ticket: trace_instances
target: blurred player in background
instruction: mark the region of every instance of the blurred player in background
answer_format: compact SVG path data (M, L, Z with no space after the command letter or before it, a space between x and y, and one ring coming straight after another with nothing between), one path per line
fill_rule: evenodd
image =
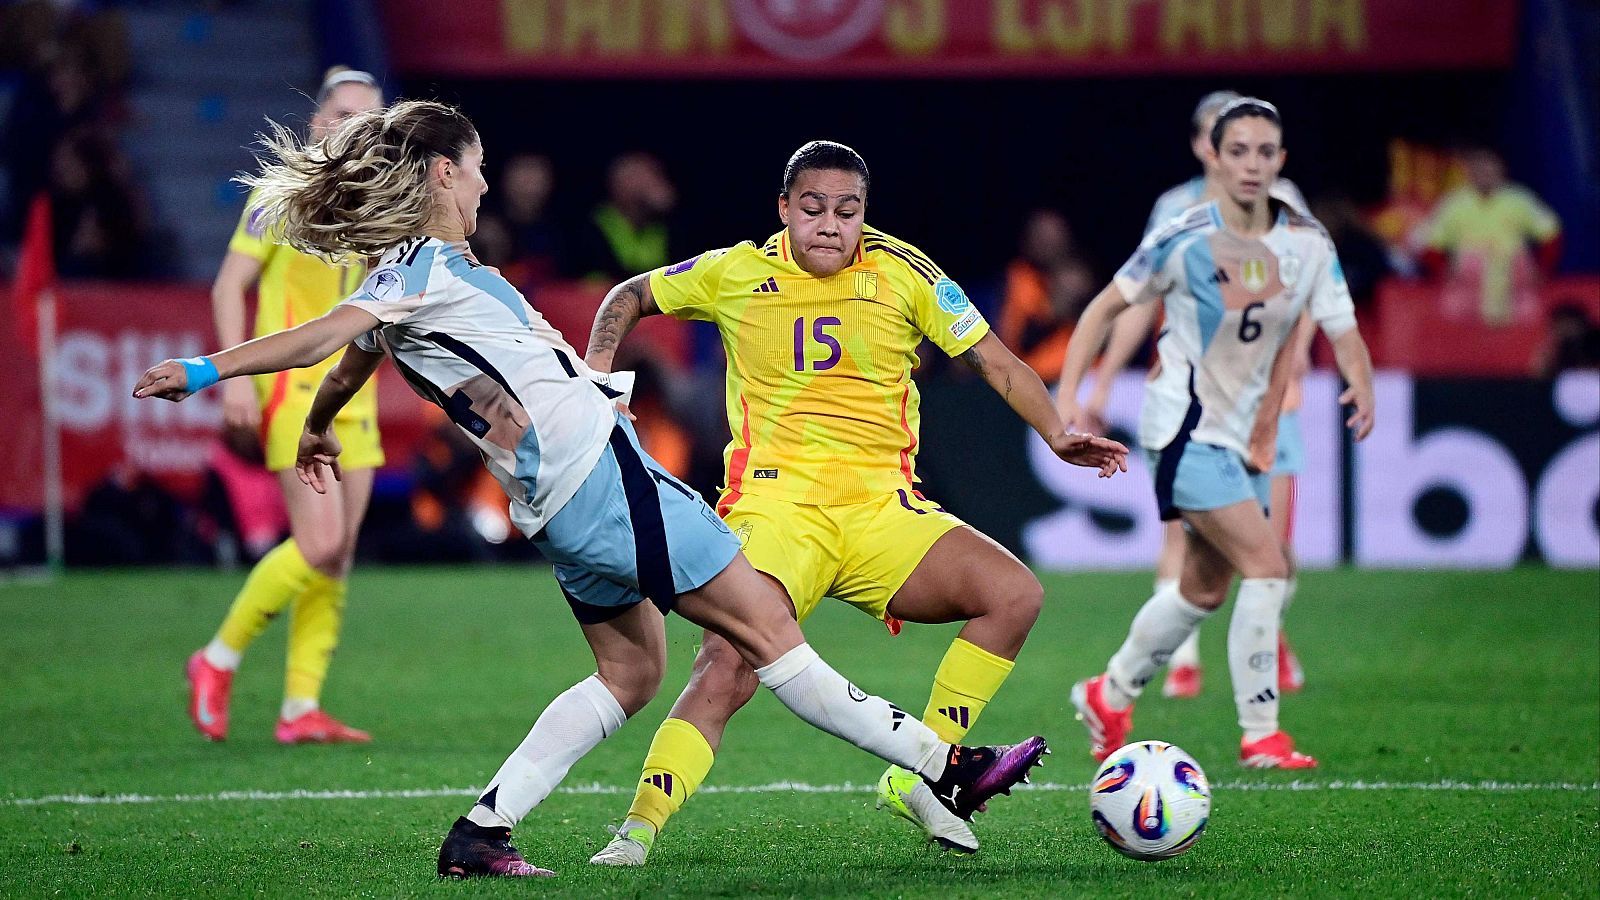
M473 442L509 498L513 521L547 558L596 658L597 671L553 700L466 815L457 819L440 848L437 871L442 877L553 875L527 862L509 841L512 828L559 784L573 765L653 698L666 668L664 612L672 609L725 640L783 704L805 722L918 774L952 815L965 819L1021 780L1046 750L1042 737L999 748L955 746L890 703L849 683L807 645L778 588L751 568L732 532L694 492L668 475L639 447L637 434L612 401L628 397L625 375L594 372L502 276L477 262L468 244L487 185L482 174L483 149L475 128L458 109L437 103L412 101L356 116L310 148L281 126L266 140L272 157L250 181L286 240L304 251L378 260L360 290L320 318L206 357L166 361L145 372L133 395L178 401L221 379L313 365L349 346L319 386L298 442L298 477L319 493L341 478L337 415L389 356L416 392L443 409ZM484 664L484 693L503 703L492 665ZM1085 448L1111 443L1083 435Z
M338 639L358 531L370 497L374 471L384 461L378 434L375 384L368 385L340 415L345 476L337 490L322 495L301 482L294 470L297 442L318 383L339 358L337 353L317 366L227 382L223 389L224 424L234 445L261 442L267 468L275 474L287 507L291 536L258 561L212 640L189 658L190 718L208 740L223 741L228 731L230 683L245 651L287 607L289 614L285 691L275 735L279 743L365 742L370 735L337 721L320 708L320 694ZM358 287L365 272L356 264L333 264L283 244L252 194L211 290L218 343L229 348L246 340L246 292L255 284L258 299L253 334L260 337L318 318ZM309 131L314 142L349 116L382 106L381 90L371 74L336 66L323 77Z
M1309 349L1316 330L1309 316L1303 316L1292 340L1293 373L1284 397L1271 473L1270 518L1282 542L1290 569L1284 607L1292 603L1297 584L1292 538L1296 477L1303 467L1305 453L1298 420L1303 375L1309 366ZM1210 132L1221 108L1241 97L1236 91L1214 91L1201 99L1191 117L1191 150L1204 172L1168 190L1159 197L1146 224L1145 237L1201 202L1222 197L1220 170L1210 146ZM1110 390L1116 377L1146 343L1161 314L1160 304L1136 305L1115 320L1090 396L1082 408L1087 421L1075 425L1104 433ZM1162 694L1175 698L1194 698L1200 693L1202 682L1198 627L1173 654ZM1156 590L1175 585L1182 569L1185 540L1181 523L1175 520L1166 524L1156 570ZM1300 690L1304 683L1304 671L1281 629L1278 656L1280 688L1287 693ZM1304 196L1287 177L1275 179L1269 193L1296 213L1310 215Z
M1075 685L1071 697L1090 734L1091 753L1099 760L1124 744L1132 727L1132 705L1154 673L1205 618L1223 604L1236 571L1242 578L1228 636L1230 670L1241 729L1241 763L1258 768L1308 768L1316 765L1278 725L1277 633L1289 571L1282 545L1265 515L1269 489L1264 473L1272 461L1272 434L1291 372L1294 330L1307 311L1332 342L1339 369L1350 385L1339 399L1355 408L1347 423L1359 441L1371 431L1374 415L1370 357L1355 324L1354 309L1331 241L1319 224L1271 195L1270 188L1284 160L1281 119L1274 106L1244 97L1222 107L1209 135L1222 195L1171 219L1151 234L1086 311L1069 347L1058 402L1067 421L1080 421L1076 390L1116 317L1132 306L1165 302L1168 322L1158 342L1159 360L1145 391L1139 440L1150 460L1161 517L1184 521L1186 545L1178 584L1163 585L1136 615L1126 640L1103 674Z
M966 623L939 666L923 721L948 742L960 741L1005 680L1039 612L1044 590L1031 572L1007 551L916 490L919 396L910 374L923 338L972 367L1068 462L1099 468L1106 477L1121 467L1126 450L1116 442L1067 432L1040 378L1005 347L955 282L916 248L864 225L870 174L860 155L842 144L816 140L795 151L785 168L777 209L785 228L760 245L749 241L641 275L614 288L598 311L586 360L597 371L610 371L618 344L642 316L660 313L717 324L728 356L726 403L734 437L726 449L726 485L717 510L743 543L746 555L803 622L825 596L838 598L898 630L900 621ZM608 865L643 865L658 833L708 776L726 723L757 689L755 673L725 640L707 633L690 682L654 738L633 804L615 840L591 861ZM979 845L967 823L947 812L919 777L894 766L880 780L880 804L916 824L945 849L973 853Z

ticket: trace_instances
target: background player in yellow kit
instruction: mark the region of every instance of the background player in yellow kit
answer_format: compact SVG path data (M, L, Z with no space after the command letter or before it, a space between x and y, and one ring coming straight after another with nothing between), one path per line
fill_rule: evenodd
M222 741L227 734L231 680L245 650L286 607L289 619L285 693L274 737L282 744L369 741L369 735L333 719L320 709L320 693L338 638L357 533L370 497L374 469L383 463L376 418L376 384L371 381L338 416L338 433L344 445L344 477L337 489L321 495L300 481L294 469L298 440L318 384L343 353L314 366L225 383L223 401L225 425L238 438L261 441L267 468L274 472L286 503L292 536L258 561L212 640L189 658L187 673L191 689L189 712L196 728L209 740ZM245 294L254 283L258 299L253 336L281 331L320 317L360 285L365 272L357 265L335 265L276 241L272 224L264 221L251 196L215 281L211 295L219 343L228 348L247 339ZM337 67L325 74L309 129L315 141L346 117L381 106L383 97L375 79L368 73Z
M910 374L923 338L973 367L1063 459L1111 474L1124 467L1126 448L1111 440L1067 433L1040 378L1006 349L954 281L916 248L864 225L869 176L862 157L843 145L817 140L798 149L786 166L777 208L786 228L760 246L747 242L639 276L613 289L598 312L586 360L595 371L610 372L618 344L640 317L658 312L717 324L728 356L727 409L733 438L725 454L727 486L717 507L757 570L778 584L802 621L824 596L833 596L897 627L898 621L966 623L938 668L924 721L948 742L963 737L1004 681L1040 609L1043 591L1034 575L1010 553L917 492L914 462L918 448L919 398ZM753 695L758 680L727 642L708 632L687 687L652 742L636 797L618 837L591 861L601 864L642 865L660 829L706 778L728 718ZM945 811L921 780L892 766L880 782L881 803L913 822L946 848L971 853L978 843L966 823Z

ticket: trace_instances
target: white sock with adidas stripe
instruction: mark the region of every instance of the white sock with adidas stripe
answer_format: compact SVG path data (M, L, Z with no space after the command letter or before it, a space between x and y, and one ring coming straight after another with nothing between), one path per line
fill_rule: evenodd
M528 735L495 775L486 791L466 816L471 822L486 827L513 827L548 795L564 778L574 763L623 724L627 717L615 698L595 674L556 697L541 714Z
M1228 656L1239 721L1246 741L1256 741L1278 731L1279 694L1277 657L1279 625L1287 580L1280 578L1242 579L1235 603L1228 634Z

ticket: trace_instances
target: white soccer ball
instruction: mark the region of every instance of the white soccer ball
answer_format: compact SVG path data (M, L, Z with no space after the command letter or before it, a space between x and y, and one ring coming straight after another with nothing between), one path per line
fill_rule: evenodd
M1119 748L1103 762L1089 790L1091 816L1102 837L1118 852L1135 859L1151 861L1175 857L1194 846L1206 826L1211 808L1211 787L1197 762L1180 748L1160 741L1141 741Z

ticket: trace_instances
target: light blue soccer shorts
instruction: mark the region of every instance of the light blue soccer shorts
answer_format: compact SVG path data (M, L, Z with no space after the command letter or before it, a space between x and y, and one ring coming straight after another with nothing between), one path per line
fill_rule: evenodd
M1156 497L1161 519L1167 521L1180 518L1180 511L1204 511L1218 509L1254 498L1267 511L1270 499L1270 475L1265 473L1253 474L1248 470L1241 455L1232 450L1189 440L1187 433L1181 433L1171 444L1159 451L1147 451L1147 459L1154 477Z
M1282 475L1298 475L1303 471L1306 453L1297 411L1290 411L1279 415L1275 457L1271 474L1274 477Z
M554 565L554 573L578 620L585 625L608 621L648 598L664 611L669 611L678 594L698 589L726 568L740 551L739 541L697 493L669 474L641 449L632 425L620 414L607 448L574 497L554 515L532 541Z

